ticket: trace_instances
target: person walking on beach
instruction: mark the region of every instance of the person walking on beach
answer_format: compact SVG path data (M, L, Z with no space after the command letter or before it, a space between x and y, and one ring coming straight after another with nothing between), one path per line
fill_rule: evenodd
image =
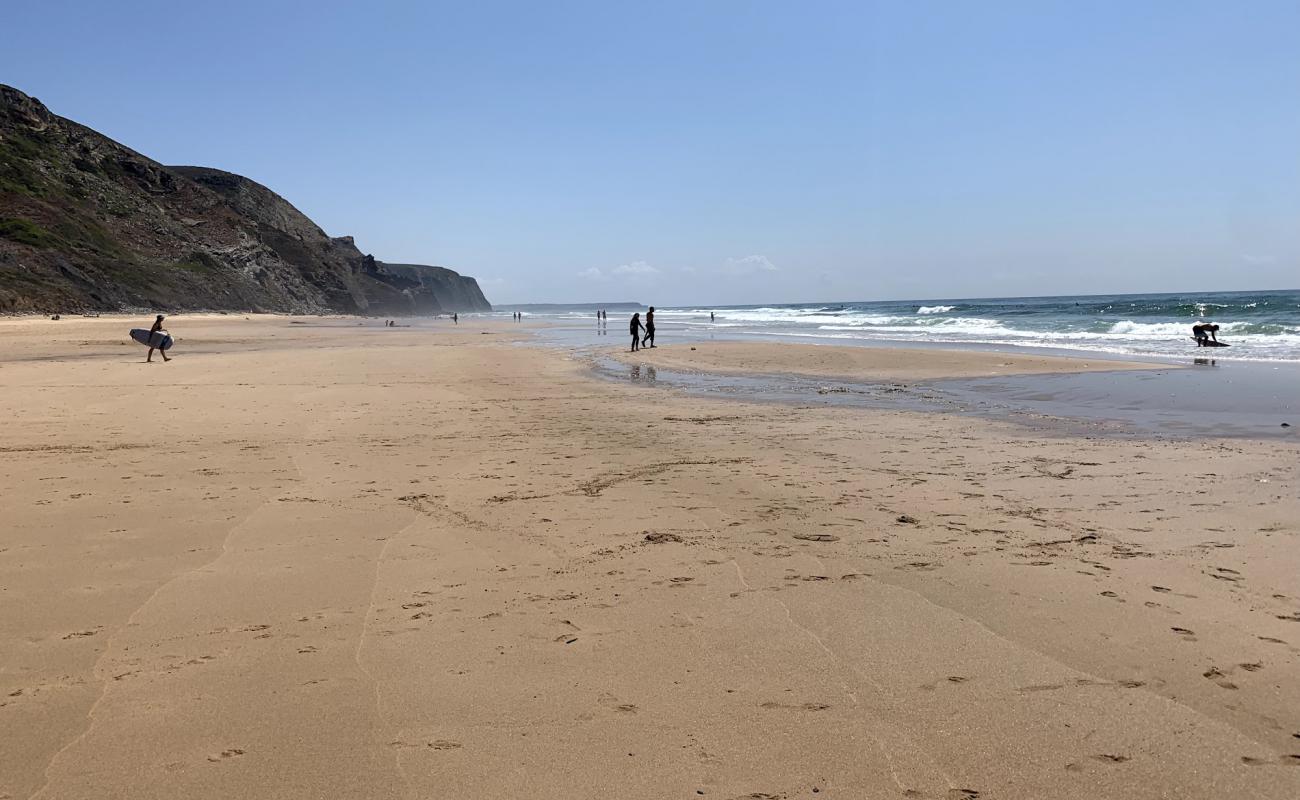
M639 311L633 314L630 323L630 331L632 340L631 345L631 351L635 352L639 350L640 340L640 334L644 329L641 322Z
M710 320L712 324L715 320L715 314L711 310L710 315Z
M458 325L458 313L453 312L453 320L454 324Z
M654 339L655 331L654 316L655 308L650 306L646 316L644 328L645 334L641 344L645 346L646 342L649 342L649 347L655 348Z
M165 362L170 360L165 351L159 347L155 345L154 334L159 333L162 329L164 319L164 315L158 314L149 332L149 340L150 344L147 356L146 363L152 363L152 356L156 348ZM162 343L161 340L165 335L159 337L158 345Z

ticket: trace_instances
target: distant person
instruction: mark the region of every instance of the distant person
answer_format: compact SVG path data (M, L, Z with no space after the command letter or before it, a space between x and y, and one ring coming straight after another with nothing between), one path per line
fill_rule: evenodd
M650 307L646 315L644 330L645 334L641 344L645 346L646 342L649 342L649 347L655 348L654 339L655 333L654 314L655 310L654 307Z
M715 314L711 310L710 315L710 320L712 324L715 320Z
M153 352L157 349L165 362L170 360L164 350L155 346L154 341L154 334L160 332L162 328L164 320L164 315L159 314L149 331L149 340L150 344L146 362L151 364ZM160 344L163 337L160 337L159 345Z
M453 320L454 324L458 325L458 313L453 312Z
M1192 330L1194 339L1195 337L1198 347L1208 346L1212 346L1211 341L1217 344L1217 332L1220 327L1216 324L1207 322L1194 325Z
M631 345L631 351L635 352L639 350L640 342L640 334L644 329L641 322L639 311L633 314L630 323L630 331L632 340Z

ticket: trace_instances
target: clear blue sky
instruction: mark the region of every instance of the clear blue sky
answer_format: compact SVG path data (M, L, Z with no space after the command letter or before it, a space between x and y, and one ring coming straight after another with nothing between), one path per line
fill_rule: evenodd
M1300 283L1300 9L1297 0L1070 2L634 2L67 2L44 0L5 7L0 79L42 99L57 113L78 120L164 163L211 165L250 176L283 195L334 235L350 234L378 259L443 264L477 276L494 302L636 300L664 305L1215 289L1294 288Z

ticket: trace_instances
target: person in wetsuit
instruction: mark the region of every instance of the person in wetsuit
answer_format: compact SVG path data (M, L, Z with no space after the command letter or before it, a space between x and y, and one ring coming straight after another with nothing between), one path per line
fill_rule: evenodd
M655 347L654 340L655 331L654 316L655 308L650 306L646 316L644 328L645 334L641 343L644 347L648 341L650 348Z
M1210 342L1213 341L1217 345L1217 333L1219 325L1208 322L1204 322L1193 326L1193 335L1196 340L1198 347L1211 346Z
M638 351L640 343L640 335L644 328L641 322L639 312L635 312L630 321L630 332L632 340L631 345L631 351L634 352Z

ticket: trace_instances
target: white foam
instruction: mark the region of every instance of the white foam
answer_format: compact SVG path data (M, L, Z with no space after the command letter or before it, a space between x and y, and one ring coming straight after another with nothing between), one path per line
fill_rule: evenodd
M923 306L919 307L916 313L920 315L926 315L942 313L946 313L954 310L956 306L948 306L940 305L938 306Z
M1192 324L1183 322L1143 323L1128 320L1124 320L1114 323L1107 333L1141 336L1192 336ZM1244 322L1226 322L1220 324L1220 333L1224 333L1239 329L1250 323Z

